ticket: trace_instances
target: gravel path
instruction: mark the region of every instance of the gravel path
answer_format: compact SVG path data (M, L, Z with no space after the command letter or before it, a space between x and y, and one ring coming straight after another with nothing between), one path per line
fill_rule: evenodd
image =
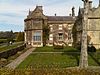
M26 57L32 53L33 50L34 52L35 48L32 48L26 51L26 52L22 54L17 58L9 64L5 67L7 67L13 69L15 69Z

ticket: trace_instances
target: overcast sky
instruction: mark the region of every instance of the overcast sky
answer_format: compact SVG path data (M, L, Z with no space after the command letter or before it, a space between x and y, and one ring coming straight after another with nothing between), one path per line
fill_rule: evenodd
M83 7L83 2L80 0L0 0L0 31L11 31L9 30L18 31L24 31L24 20L26 17L28 13L29 8L30 10L34 10L36 6L37 5L41 5L43 6L44 14L47 15L54 15L55 13L59 16L66 16L70 14L71 13L71 9L74 5L75 8L75 11L76 15L77 15L79 7L79 6L82 7ZM99 0L93 0L93 7L97 7L98 5Z

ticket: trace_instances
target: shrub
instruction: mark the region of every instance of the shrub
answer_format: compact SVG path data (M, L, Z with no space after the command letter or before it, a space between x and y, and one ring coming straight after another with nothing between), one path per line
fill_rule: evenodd
M88 48L88 52L96 52L96 48L93 46L89 47Z
M63 49L63 45L54 45L54 49Z
M72 68L62 68L64 69L56 68L52 68L48 69L44 68L40 69L36 69L32 68L34 69L30 68L25 68L27 69L18 69L14 70L8 69L0 69L1 73L0 71L1 75L100 75L100 71L95 69L91 70L93 69L86 69Z

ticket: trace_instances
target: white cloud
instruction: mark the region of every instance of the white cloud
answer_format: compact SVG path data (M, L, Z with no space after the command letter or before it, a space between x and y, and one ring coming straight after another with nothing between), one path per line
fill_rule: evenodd
M75 7L75 12L77 15L78 11L80 5L82 7L83 6L83 2L80 0L0 0L0 23L5 23L9 25L10 24L21 26L24 26L24 20L26 17L28 13L29 8L32 10L34 10L36 5L42 5L44 9L44 14L47 15L54 15L56 12L58 16L59 15L69 15L71 13L71 9L74 5ZM97 5L99 0L95 0L94 3L94 5Z

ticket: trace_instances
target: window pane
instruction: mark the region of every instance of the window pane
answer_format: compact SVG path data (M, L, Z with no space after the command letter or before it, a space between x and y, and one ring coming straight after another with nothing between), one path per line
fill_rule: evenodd
M33 40L36 41L41 41L41 32L36 32L35 34L34 32Z

